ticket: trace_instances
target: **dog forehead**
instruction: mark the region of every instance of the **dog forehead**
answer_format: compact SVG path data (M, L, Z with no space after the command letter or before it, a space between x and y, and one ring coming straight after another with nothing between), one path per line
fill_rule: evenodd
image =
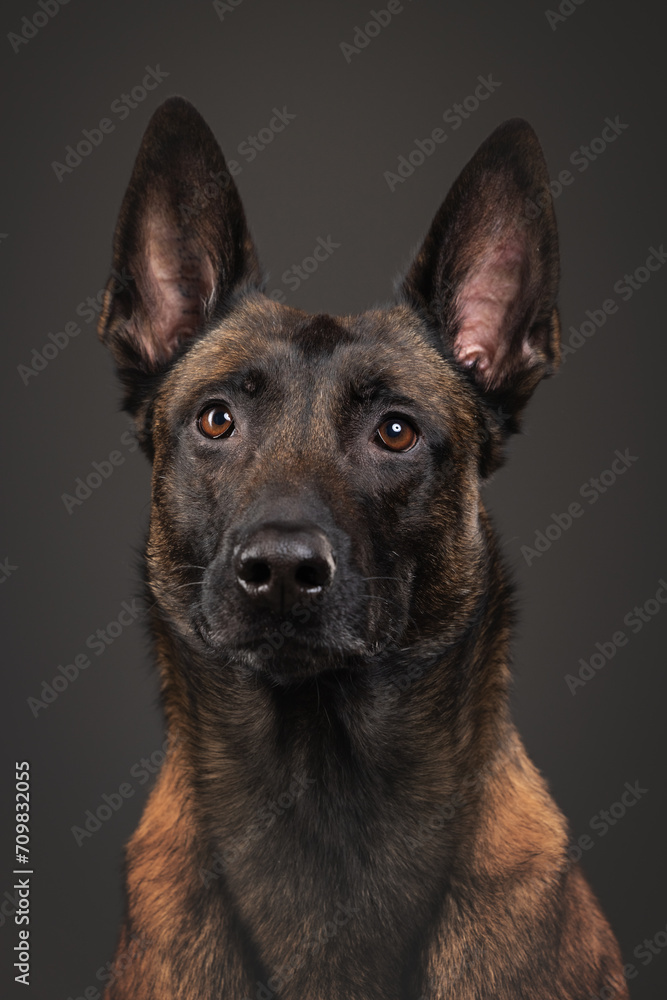
M411 310L400 306L368 311L355 316L310 315L258 295L231 311L224 320L193 345L168 376L160 393L165 409L176 411L206 390L234 379L252 383L254 374L260 374L267 382L295 393L338 395L349 390L371 397L376 391L412 398L425 406L440 410L470 410L470 397L458 372L426 339L421 321Z

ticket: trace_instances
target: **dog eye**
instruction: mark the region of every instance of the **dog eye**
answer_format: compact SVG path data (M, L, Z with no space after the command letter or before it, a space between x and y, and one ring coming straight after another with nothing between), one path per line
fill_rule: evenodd
M406 452L414 447L418 438L416 430L405 418L393 416L384 420L377 429L376 434L377 443L390 450L397 452Z
M232 416L226 406L222 405L215 405L207 408L199 417L198 424L201 433L210 438L228 437L234 432L234 424Z

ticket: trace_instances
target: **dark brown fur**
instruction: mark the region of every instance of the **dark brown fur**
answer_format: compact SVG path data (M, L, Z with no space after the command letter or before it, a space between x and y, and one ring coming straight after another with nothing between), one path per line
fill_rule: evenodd
M508 713L509 647L513 618L511 590L480 495L481 482L502 462L502 446L536 384L558 366L557 237L551 204L531 222L522 206L545 191L548 175L534 132L522 121L507 122L485 143L452 188L392 306L353 317L310 316L266 298L237 190L211 133L190 105L175 97L158 110L147 131L119 220L113 266L133 280L109 287L100 332L116 359L145 450L153 459L153 498L145 570L171 750L127 851L127 911L108 1000L376 1000L589 999L611 983L618 999L627 997L617 944L579 868L567 861L567 825L523 748ZM277 614L249 604L231 568L248 532L268 523L316 525L335 551L336 577L327 590ZM385 452L372 434L386 413L400 413L419 429L419 445L407 453ZM214 441L202 436L196 418L210 401L224 401L234 414L235 436Z

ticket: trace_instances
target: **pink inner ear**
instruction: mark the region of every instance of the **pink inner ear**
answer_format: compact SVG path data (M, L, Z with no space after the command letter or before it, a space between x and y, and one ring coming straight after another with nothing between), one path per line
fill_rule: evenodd
M186 239L181 236L170 221L161 216L152 216L146 223L144 233L144 266L141 283L147 314L150 318L150 334L142 337L144 347L152 362L166 360L181 342L191 337L204 320L205 309L214 287L214 273L210 258L196 254Z
M464 279L457 300L460 322L455 344L455 353L459 361L469 367L477 362L477 370L489 379L497 372L509 347L508 319L519 296L524 262L523 248L516 242L505 242L488 251L481 260Z

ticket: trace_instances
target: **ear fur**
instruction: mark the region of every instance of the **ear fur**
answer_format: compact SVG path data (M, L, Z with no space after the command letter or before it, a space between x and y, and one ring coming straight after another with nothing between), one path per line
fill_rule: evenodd
M146 129L120 212L114 239L112 275L107 285L99 329L100 338L111 349L123 378L130 386L160 372L198 335L210 320L223 311L230 298L242 287L260 287L260 271L238 192L212 132L190 102L174 96L159 106Z
M453 184L401 286L402 299L427 315L439 345L462 369L466 369L486 405L490 420L496 416L493 438L517 429L518 417L540 379L555 373L560 359L559 324L556 302L559 274L558 238L546 164L536 135L528 123L518 118L501 124L481 146Z

